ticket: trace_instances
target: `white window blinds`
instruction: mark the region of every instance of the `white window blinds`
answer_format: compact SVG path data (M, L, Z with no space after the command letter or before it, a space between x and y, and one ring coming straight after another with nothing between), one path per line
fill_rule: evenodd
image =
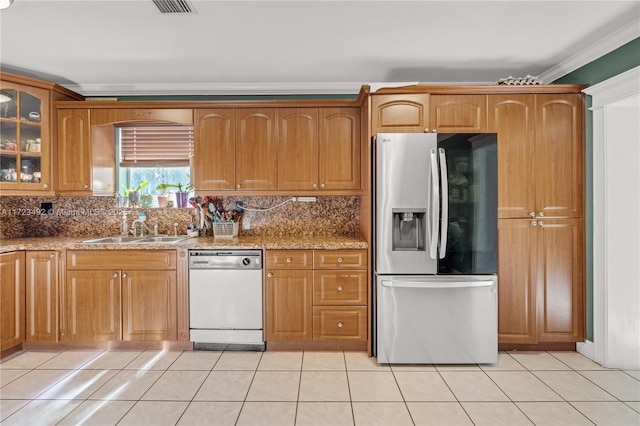
M193 153L193 143L194 135L193 126L179 125L165 125L156 124L140 126L119 127L120 147L120 167L127 167L188 166Z

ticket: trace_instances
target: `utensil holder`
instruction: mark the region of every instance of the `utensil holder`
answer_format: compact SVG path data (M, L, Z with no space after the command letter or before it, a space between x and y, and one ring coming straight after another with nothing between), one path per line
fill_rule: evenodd
M233 238L238 236L238 228L239 222L227 223L217 223L212 223L213 227L213 231L214 237L219 238Z

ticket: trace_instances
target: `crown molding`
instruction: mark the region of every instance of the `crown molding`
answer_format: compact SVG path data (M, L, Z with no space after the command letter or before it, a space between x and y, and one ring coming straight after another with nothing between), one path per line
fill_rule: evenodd
M117 96L156 96L179 95L231 95L235 96L250 95L321 95L325 94L338 95L353 95L357 96L364 82L352 82L350 83L228 83L224 84L200 83L169 83L113 84L65 84L64 87L88 97Z
M539 78L545 83L550 83L591 62L605 55L640 36L640 19L635 19L634 21L598 41L586 49L583 50L539 75Z

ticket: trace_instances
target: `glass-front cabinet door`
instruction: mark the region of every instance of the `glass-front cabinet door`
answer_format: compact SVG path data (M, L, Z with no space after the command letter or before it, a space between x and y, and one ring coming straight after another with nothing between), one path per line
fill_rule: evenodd
M0 190L19 190L24 193L39 192L51 190L50 179L50 162L49 119L48 115L49 101L49 91L36 88L24 87L3 81L0 90Z

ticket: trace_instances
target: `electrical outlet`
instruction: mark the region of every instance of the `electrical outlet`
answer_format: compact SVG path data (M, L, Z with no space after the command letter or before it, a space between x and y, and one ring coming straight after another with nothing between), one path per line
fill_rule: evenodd
M240 200L235 202L235 211L240 212L244 211L243 210L243 201Z
M250 218L246 216L242 218L242 228L243 230L247 230L251 229L250 224Z
M317 198L315 197L296 197L296 201L299 202L316 202Z

